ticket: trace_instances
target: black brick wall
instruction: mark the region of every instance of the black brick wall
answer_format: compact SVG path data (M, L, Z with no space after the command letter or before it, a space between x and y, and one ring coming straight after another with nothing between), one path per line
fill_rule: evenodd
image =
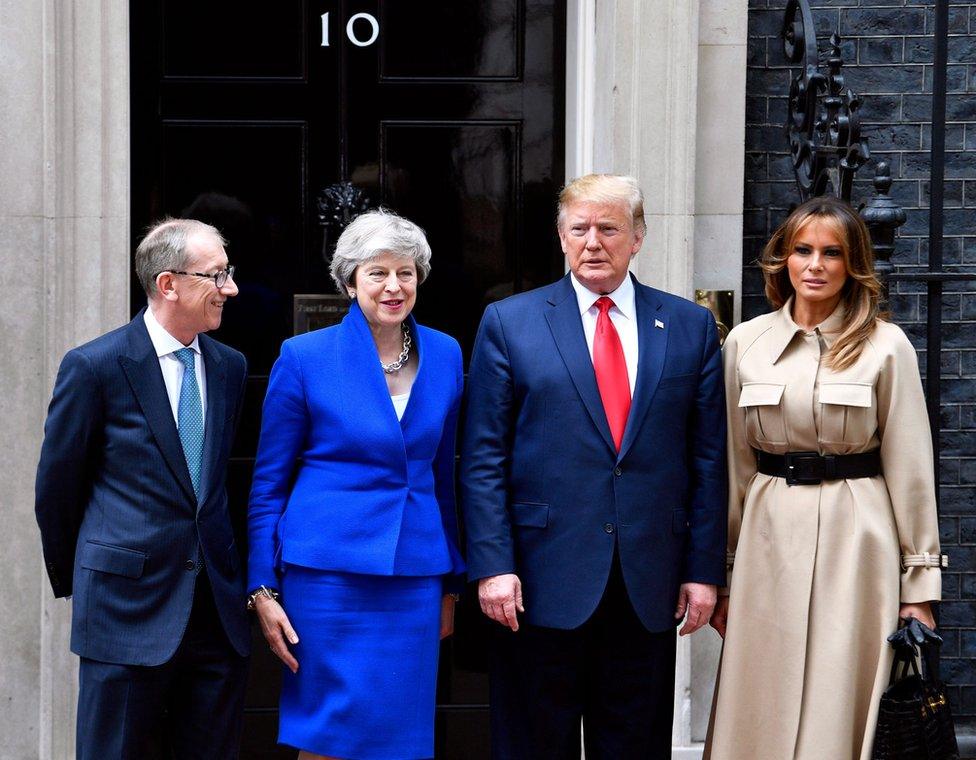
M864 97L862 117L873 156L856 183L855 204L874 193L870 183L878 159L890 163L894 180L892 195L907 209L908 221L902 230L892 262L900 269L925 269L928 253L928 185L934 19L933 3L908 0L812 0L821 51L834 30L842 34L847 85ZM951 567L944 577L944 600L940 615L945 644L943 652L943 675L949 683L954 711L966 726L976 723L976 282L946 285L943 302L941 511L940 524L943 549L951 556ZM768 310L755 260L773 228L781 221L797 197L783 130L790 75L778 37L786 0L750 0L748 64L743 299L743 320ZM976 269L976 2L950 2L944 262L946 268ZM891 306L894 320L904 328L918 349L923 373L925 366L927 304L924 285L900 283L892 287Z

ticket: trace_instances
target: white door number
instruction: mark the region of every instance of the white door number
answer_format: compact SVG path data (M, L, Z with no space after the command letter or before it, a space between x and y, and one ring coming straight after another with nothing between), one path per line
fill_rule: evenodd
M346 35L350 42L359 47L366 47L372 45L378 38L380 29L378 20L372 14L360 12L350 17L346 25ZM330 46L329 12L321 14L322 47ZM369 37L364 39L357 35L357 21L363 21L370 29ZM362 23L358 26L359 32L365 31Z

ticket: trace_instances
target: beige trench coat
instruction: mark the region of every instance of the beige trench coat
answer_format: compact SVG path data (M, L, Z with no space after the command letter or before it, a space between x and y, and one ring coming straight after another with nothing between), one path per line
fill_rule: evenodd
M792 321L789 302L782 309L741 324L731 332L723 348L728 410L730 490L729 524L730 610L705 757L711 760L867 760L870 756L879 700L889 678L891 654L885 638L897 628L899 604L940 599L941 581L931 442L915 350L898 326L880 321L855 364L839 373L829 370L820 359L843 325L842 305L812 333L806 333ZM883 476L790 486L783 479L757 473L753 448L779 454L795 450L846 455L880 448Z

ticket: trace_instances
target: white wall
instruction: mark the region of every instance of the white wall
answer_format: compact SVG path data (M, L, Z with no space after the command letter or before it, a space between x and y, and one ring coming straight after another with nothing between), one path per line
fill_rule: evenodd
M126 321L128 312L129 231L128 208L128 5L122 0L68 3L57 0L0 3L0 168L0 332L3 350L0 354L0 449L4 457L0 503L3 525L0 535L0 573L6 590L0 599L0 704L4 708L0 758L73 758L77 660L68 650L69 603L53 599L40 555L38 533L33 514L33 481L47 405L58 363L65 350Z

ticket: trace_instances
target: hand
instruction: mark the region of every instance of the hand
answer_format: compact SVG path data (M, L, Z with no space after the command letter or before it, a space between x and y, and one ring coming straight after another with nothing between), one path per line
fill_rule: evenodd
M453 596L449 594L445 594L442 598L441 614L440 635L441 640L453 634L454 628L455 600Z
M272 651L293 673L297 673L299 664L288 648L285 639L292 645L299 643L299 639L281 605L276 601L265 596L256 596L254 607L261 626L262 632Z
M687 615L684 626L680 629L679 634L683 636L693 633L709 621L717 601L717 587L711 584L691 583L685 583L680 586L678 603L675 614L675 619L679 620Z
M717 602L713 613L710 620L710 624L724 640L725 636L728 618L729 602L729 596L720 596Z
M502 574L478 580L478 587L480 607L485 615L499 623L508 627L514 632L518 631L519 625L516 612L524 612L521 582L516 574Z
M899 611L899 618L907 620L909 617L913 617L925 625L934 630L936 626L930 602L923 602L912 604L901 604Z

